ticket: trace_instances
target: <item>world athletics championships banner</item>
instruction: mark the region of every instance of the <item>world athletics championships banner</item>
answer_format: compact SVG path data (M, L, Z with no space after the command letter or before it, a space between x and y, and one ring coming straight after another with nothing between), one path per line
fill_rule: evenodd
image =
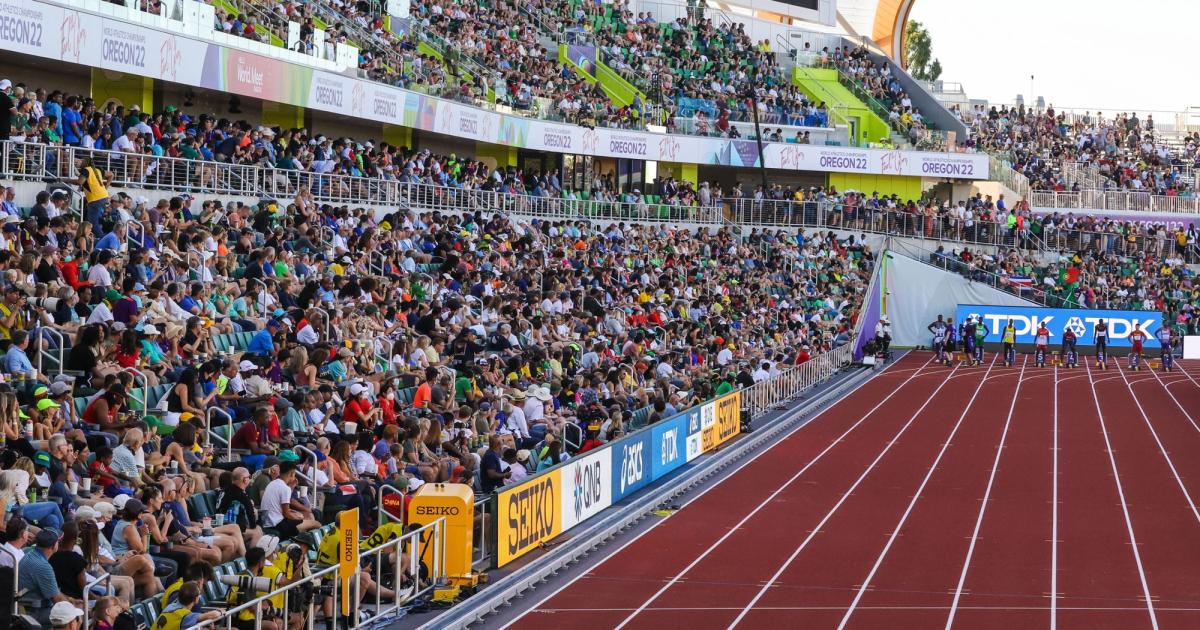
M22 53L210 89L342 115L485 142L551 152L646 160L776 169L982 180L989 176L986 155L866 149L766 142L760 155L756 142L600 128L594 129L498 113L389 86L218 45L186 35L34 0L0 0L0 47ZM191 16L194 31L198 13L189 2L183 13ZM175 22L182 33L190 27L188 22Z
M1011 318L1016 334L1015 343L1034 345L1038 323L1045 323L1050 333L1050 346L1060 344L1063 330L1070 328L1076 335L1080 346L1093 346L1095 324L1103 318L1108 327L1108 346L1125 348L1130 346L1128 338L1136 323L1147 336L1146 344L1151 347L1156 346L1154 334L1162 324L1161 312L1075 309L1060 309L1033 307L989 306L958 304L956 311L956 324L961 324L969 315L978 320L981 316L987 332L986 342L1000 343L1002 332Z

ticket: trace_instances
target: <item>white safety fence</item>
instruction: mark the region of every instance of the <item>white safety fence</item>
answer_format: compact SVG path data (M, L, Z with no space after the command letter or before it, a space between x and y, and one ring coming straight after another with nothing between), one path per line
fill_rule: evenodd
M775 377L755 384L742 390L742 406L748 409L752 419L777 406L793 400L803 392L824 381L844 368L852 362L854 341L850 341L829 352L819 354L803 364L789 368Z

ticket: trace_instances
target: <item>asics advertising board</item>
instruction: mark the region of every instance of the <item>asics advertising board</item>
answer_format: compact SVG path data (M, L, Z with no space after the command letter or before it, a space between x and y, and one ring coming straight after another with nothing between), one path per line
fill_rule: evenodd
M1108 325L1108 343L1110 347L1124 348L1130 346L1128 338L1136 325L1147 335L1146 346L1157 346L1154 335L1163 322L1161 312L1142 311L1099 310L1001 306L971 305L958 304L956 312L956 325L965 321L968 316L982 321L987 331L986 343L1001 343L1003 330L1011 318L1015 329L1017 344L1034 344L1039 324L1044 322L1050 334L1050 345L1060 344L1063 331L1069 327L1076 335L1080 346L1094 345L1095 324L1102 320Z
M649 484L652 479L652 432L643 431L634 434L623 440L616 441L610 449L613 453L612 469L613 477L611 494L613 503Z

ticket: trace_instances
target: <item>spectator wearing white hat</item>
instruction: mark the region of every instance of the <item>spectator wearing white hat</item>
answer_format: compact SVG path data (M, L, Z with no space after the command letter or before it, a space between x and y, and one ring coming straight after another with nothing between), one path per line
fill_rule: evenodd
M64 601L56 603L50 610L49 615L49 621L52 628L66 630L80 630L84 613L82 609L70 602Z

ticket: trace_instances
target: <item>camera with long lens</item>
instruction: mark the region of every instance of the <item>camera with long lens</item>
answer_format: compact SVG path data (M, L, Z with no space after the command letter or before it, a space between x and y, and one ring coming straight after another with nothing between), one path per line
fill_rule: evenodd
M41 308L47 311L54 311L58 308L59 298L45 297L32 297L28 299L27 303L30 308L36 309Z
M272 589L272 582L270 578L264 577L257 577L237 574L239 575L219 575L220 582L226 585L237 588L236 605L241 605L257 597L257 593L269 593Z

